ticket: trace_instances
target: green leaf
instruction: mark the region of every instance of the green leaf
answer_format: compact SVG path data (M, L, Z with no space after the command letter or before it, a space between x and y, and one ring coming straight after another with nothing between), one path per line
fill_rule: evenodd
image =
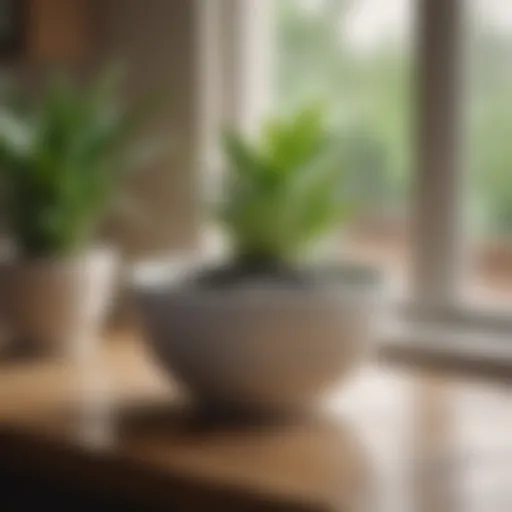
M308 107L293 114L290 119L280 120L270 120L264 128L264 144L267 149L269 159L275 168L284 173L292 172L296 166L303 165L305 161L315 156L321 148L323 141L323 112L320 108Z
M317 106L309 106L286 118L272 120L264 125L262 135L257 144L248 142L236 133L230 132L224 136L224 147L230 171L220 218L231 236L239 259L263 259L267 261L286 262L297 258L337 223L348 218L353 211L353 200L349 200L350 193L346 170L346 158L343 147L333 141L328 129L324 114Z

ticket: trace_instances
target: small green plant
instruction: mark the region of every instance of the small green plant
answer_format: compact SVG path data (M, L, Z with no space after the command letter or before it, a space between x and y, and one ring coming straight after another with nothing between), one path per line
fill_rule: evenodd
M339 222L347 218L353 210L349 192L347 173L340 163L340 149L329 132L323 111L315 107L307 107L289 117L272 120L265 124L258 141L253 143L232 132L226 134L224 140L225 152L229 169L224 199L219 216L232 239L237 264L250 268L274 267L293 264L316 242Z
M20 101L11 97L4 99L4 105L0 109L0 181L2 185L2 214L6 217L8 230L18 251L25 257L65 255L76 251L90 243L127 169L127 144L143 119L146 109L139 105L128 108L121 106L118 101L119 74L108 72L87 88L78 88L62 77L52 80L37 101L25 98Z

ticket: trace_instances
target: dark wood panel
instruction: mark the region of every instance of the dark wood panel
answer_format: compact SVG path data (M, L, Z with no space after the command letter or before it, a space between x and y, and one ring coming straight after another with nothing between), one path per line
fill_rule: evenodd
M26 33L26 0L0 0L0 55L1 59L18 57L23 50Z

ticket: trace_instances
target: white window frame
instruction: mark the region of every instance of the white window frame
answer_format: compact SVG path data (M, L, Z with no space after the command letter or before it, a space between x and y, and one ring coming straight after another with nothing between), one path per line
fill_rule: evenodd
M412 293L406 304L400 306L405 318L417 321L439 323L462 328L484 329L509 337L512 332L512 314L468 305L463 299L462 293L466 270L467 239L462 215L465 190L462 103L464 95L463 60L465 0L417 0L417 103L416 164L412 197L413 252ZM203 170L221 166L218 145L218 131L226 122L250 133L270 106L271 12L273 0L196 0L199 23L199 64L201 71L199 82L200 109L199 123L203 128Z

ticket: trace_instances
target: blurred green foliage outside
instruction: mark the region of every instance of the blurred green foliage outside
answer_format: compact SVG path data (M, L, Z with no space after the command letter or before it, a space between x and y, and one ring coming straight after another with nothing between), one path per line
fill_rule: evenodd
M384 38L370 48L359 48L349 41L347 30L355 9L359 7L358 0L278 0L276 21L275 86L278 106L286 110L309 98L322 98L328 104L342 144L347 144L348 165L358 186L362 209L369 214L400 216L405 213L409 196L408 190L412 174L414 135L414 43L411 36L401 41L397 38ZM473 232L480 235L505 237L512 236L512 145L507 139L512 130L512 31L496 31L493 26L481 23L476 27L468 27L465 51L464 107L464 164L467 168L469 217Z

